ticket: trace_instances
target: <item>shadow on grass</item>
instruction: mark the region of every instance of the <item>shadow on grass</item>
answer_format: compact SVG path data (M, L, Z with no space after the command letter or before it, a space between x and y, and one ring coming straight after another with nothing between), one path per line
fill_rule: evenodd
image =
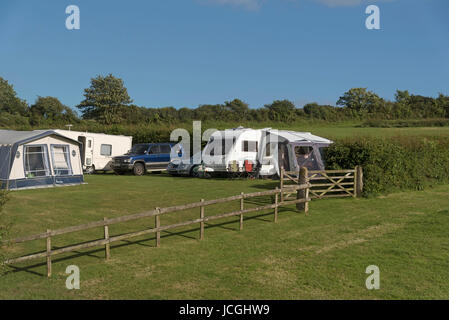
M90 257L99 260L105 259L105 248L98 248L96 249L92 249L86 252L74 251L67 256L54 259L52 257L52 264L65 261L80 257ZM39 267L46 266L47 262L43 262L39 263L36 263L32 265L21 267L13 265L7 266L13 270L4 272L4 275L21 272L25 272L42 277L46 277L46 274L32 270ZM141 246L155 248L156 244L152 245L147 243L151 241L156 241L156 237L155 235L150 238L138 240L122 240L121 243L110 245L111 250L132 245L139 245ZM166 231L161 232L161 239L171 237L177 236L193 240L199 240L199 236L195 237L187 234L194 232L199 232L200 228L198 227L188 229L176 232ZM228 226L237 223L241 220L239 218L234 220L218 223L205 223L205 230L213 228L221 228L225 230L235 231L239 231L239 226L233 227ZM267 217L273 217L273 212L269 212L252 216L246 217L245 216L244 221L256 220L266 222L273 222L273 218L267 219ZM292 209L279 207L278 210L279 213L286 212L292 212ZM53 246L52 250L62 249L66 247L61 247ZM102 239L98 239L94 240L91 240L77 244L83 244ZM41 252L35 252L28 255L35 254ZM265 201L264 204L269 203L269 201Z

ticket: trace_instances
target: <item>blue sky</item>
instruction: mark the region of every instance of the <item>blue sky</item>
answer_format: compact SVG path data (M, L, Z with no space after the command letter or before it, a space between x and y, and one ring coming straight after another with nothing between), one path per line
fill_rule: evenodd
M135 104L148 107L194 107L200 104L219 103L238 97L256 108L277 99L289 99L299 106L311 101L334 104L344 92L353 87L367 87L385 98L393 99L395 89L407 89L414 93L435 96L441 92L449 95L449 0L386 0L382 1L346 0L171 0L158 1L138 0L123 1L103 0L43 0L39 1L5 0L0 2L0 76L11 82L22 99L32 104L38 96L56 96L66 105L74 107L83 99L83 89L89 86L91 77L111 73L123 79ZM381 30L366 30L365 25L365 8L370 4L377 4L381 12ZM65 26L66 15L65 8L72 4L78 5L81 12L81 29L69 31Z

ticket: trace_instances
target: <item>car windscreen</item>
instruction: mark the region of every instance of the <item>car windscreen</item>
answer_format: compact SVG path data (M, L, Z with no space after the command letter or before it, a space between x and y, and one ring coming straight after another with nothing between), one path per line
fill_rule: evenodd
M145 153L145 151L147 151L149 147L149 145L143 144L138 144L133 146L130 152L130 154L136 154L141 155Z

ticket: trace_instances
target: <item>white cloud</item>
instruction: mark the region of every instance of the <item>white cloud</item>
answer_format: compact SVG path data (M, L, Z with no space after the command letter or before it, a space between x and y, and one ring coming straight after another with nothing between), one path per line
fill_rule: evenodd
M260 8L262 4L263 0L200 0L200 2L205 3L213 4L226 5L236 6L243 7L249 10L256 10Z

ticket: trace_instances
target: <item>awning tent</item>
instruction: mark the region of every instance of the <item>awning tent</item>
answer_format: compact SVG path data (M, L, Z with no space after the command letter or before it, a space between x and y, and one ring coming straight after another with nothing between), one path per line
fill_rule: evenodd
M79 142L63 136L53 131L38 130L34 131L22 131L0 130L0 187L3 189L17 189L45 187L71 185L83 183L83 174L80 156L80 146Z
M280 175L280 168L283 167L288 171L297 171L302 165L314 170L324 169L324 160L321 155L320 149L330 145L334 142L325 138L314 135L309 132L300 132L285 130L278 130L267 128L261 130L265 132L264 136L264 140L260 149L261 159L263 154L266 154L267 143L271 142L273 146L276 146L276 152L279 157L275 157L270 161L274 162L277 174ZM298 155L298 151L301 151L301 147L311 152L304 161L300 161L300 157Z

